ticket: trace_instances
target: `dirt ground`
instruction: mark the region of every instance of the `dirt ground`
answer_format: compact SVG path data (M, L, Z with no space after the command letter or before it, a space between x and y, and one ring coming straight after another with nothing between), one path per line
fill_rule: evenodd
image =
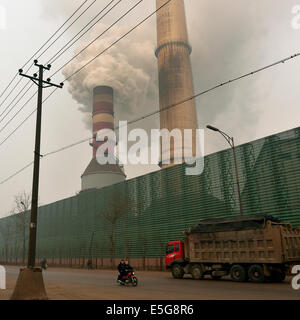
M51 268L43 273L44 280L46 289L49 299L54 300L209 300L272 300L296 300L300 299L300 290L293 290L291 286L291 279L289 278L283 283L264 283L260 284L250 283L234 283L227 279L217 281L209 279L199 280L197 281L190 278L180 279L173 279L169 272L136 272L140 284L136 287L128 286L120 286L116 281L117 272L110 270L90 270L57 268L53 269ZM12 294L17 278L19 271L19 267L7 266L7 290L0 290L0 300L8 300Z

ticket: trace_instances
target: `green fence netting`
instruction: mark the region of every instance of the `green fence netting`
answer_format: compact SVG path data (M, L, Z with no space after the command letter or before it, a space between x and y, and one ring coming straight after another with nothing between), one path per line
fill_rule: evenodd
M82 193L70 198L40 207L38 214L37 256L61 259L92 257L104 258L115 257L147 258L163 256L167 240L182 239L182 231L201 219L227 217L239 215L239 208L232 151L228 149L205 157L205 170L200 176L187 176L185 172L186 164L179 165L149 174L98 190ZM290 222L296 226L300 226L300 128L297 128L236 147L240 179L244 215L257 214L268 214ZM0 261L22 257L23 238L15 215L0 220ZM26 226L26 240L28 237L28 226Z

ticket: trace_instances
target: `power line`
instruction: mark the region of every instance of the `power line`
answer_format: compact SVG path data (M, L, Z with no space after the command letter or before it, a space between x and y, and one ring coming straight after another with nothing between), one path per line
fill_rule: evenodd
M147 20L155 14L164 7L170 2L173 0L168 0L166 3L157 9L152 13L145 19L144 19L137 25L128 32L125 34L127 35L130 33ZM14 129L14 131L1 142L0 145L1 146L21 127L35 112L37 109L35 108L22 122L18 127ZM0 184L2 184L13 178L15 176L26 169L27 168L32 165L33 162L20 170L16 173L12 175L8 178L0 182ZM57 89L58 88L55 88L46 99L43 100L43 103L50 98ZM58 151L54 152L51 152L45 155L45 157L58 152ZM116 43L118 42L125 37L125 35L115 42ZM74 144L74 146L80 143L78 143L78 142ZM82 140L81 143L85 141L87 140Z
M30 62L32 58L44 48L51 40L67 23L78 12L88 0L87 0L81 4L72 14L55 32L35 53L23 66L22 68L23 68ZM98 0L94 0L94 2L88 6L88 8L81 13L68 27L43 51L39 56L40 57L66 32L94 3ZM1 103L0 108L3 104L13 92L18 85L20 84L23 79L24 78L20 78L19 80ZM2 116L15 100L21 93L24 89L30 82L30 79L5 109L0 116ZM17 73L1 95L0 97L1 97L11 84L18 74L19 73ZM16 105L17 104L15 104L4 117L0 122L9 114ZM29 71L33 64L32 63L26 71L26 73ZM23 97L29 90L32 86L30 86L30 88L21 96ZM22 110L27 103L21 108ZM18 102L21 100L19 98Z
M74 23L80 19L85 12L98 0L94 0L76 19L55 39L37 58L38 59L61 37ZM6 97L1 103L0 106L0 108L3 104L18 85L21 82L22 78L18 81L18 82ZM45 44L30 58L32 59L46 44ZM57 32L48 40L47 44L51 39L52 39ZM22 67L23 68L25 67L30 60ZM32 64L26 72L28 72L30 68L31 68L33 64ZM80 9L82 6L81 4ZM67 22L69 20L68 18ZM78 11L77 9L76 12ZM74 16L73 14L72 16Z
M284 63L290 60L300 56L300 53L298 53L281 60L264 67L260 68L248 73L219 84L196 94L191 97L184 99L183 100L168 106L160 110L157 110L147 114L143 116L127 122L130 125L137 122L145 119L163 111L165 111L187 102L214 90L221 87L232 83L242 79L246 77L250 76L267 69L275 66L279 64ZM45 154L44 157L63 151L88 141L94 138L95 137L90 137L85 139L84 139L66 146ZM117 130L121 128L118 126L114 129Z
M78 17L59 35L41 54L36 58L38 59L55 43L71 26L82 17L83 14L93 5L94 5L97 0L94 0Z
M149 117L161 112L172 108L194 99L200 96L224 86L232 83L265 70L278 65L286 62L300 56L300 52L293 55L261 68L255 70L227 81L221 83L206 90L200 92L191 97L190 97L166 107L161 110L155 111L133 120L127 122L129 125L142 120ZM71 148L93 139L95 137L89 137L55 150L44 154L43 158L50 156ZM26 169L30 165L28 165L11 176L4 180L0 184L2 184L9 180L19 173ZM30 117L35 111L35 110L28 116ZM120 128L119 126L114 129L117 130ZM54 90L50 95L51 95L56 91ZM45 99L47 99L51 96L49 96ZM2 142L0 146L4 143Z
M103 11L107 9L115 0L111 0L99 13L85 25L82 29L65 44L56 54L49 59L49 63L51 64L54 62L61 56L71 47L79 40L90 30L101 20L113 9L123 0L119 0L116 4L103 15L91 26L72 43L71 42L90 24L101 14L103 13Z
M187 98L181 101L166 107L164 109L152 112L145 115L141 117L128 122L128 124L132 124L154 115L158 113L172 108L189 101L194 99L209 92L221 87L232 83L247 77L263 71L281 64L300 56L299 52L288 57L253 71L219 84L201 92L193 96ZM51 152L44 155L44 157L57 153L75 146L87 141L88 141L94 137L89 137ZM116 41L115 40L114 45L144 22L157 12L159 10L173 0L170 0L161 7L148 16L138 24ZM36 108L8 137L0 143L0 146L15 132L27 121L36 110ZM68 79L75 74L81 71L84 68L82 67L74 73L68 77ZM88 62L85 66L95 60L101 53L95 57ZM43 101L46 101L56 90L55 90ZM119 127L115 128L119 130ZM63 80L66 81L67 79Z
M28 164L24 167L13 174L4 180L0 182L0 186L1 185L12 179L14 177L22 172L28 168L33 164L33 160L32 162Z
M49 41L51 41L54 36L70 21L74 16L88 1L89 0L85 0L71 15L54 33L37 51L32 55L22 67L23 68L35 57L37 53L38 53L46 46Z
M120 0L111 8L103 15L88 29L77 39L67 48L57 57L53 60L52 59L58 54L79 34L97 17L115 1L116 0L112 0L92 19L65 45L50 59L48 60L47 64L55 62L56 60L72 46L84 35L96 24L102 19L118 5L122 0ZM50 46L52 46L57 39L62 36L62 34L76 22L97 0L95 0L69 27L46 49L38 58L47 50L48 50ZM31 81L29 80L17 95L10 103L2 113L0 117L4 114L9 107L21 93L28 84ZM0 124L3 120L11 111L16 105L17 104L15 104L4 117L4 118L0 120ZM13 91L16 86L24 79L22 78L21 78L11 91ZM31 85L29 89L21 96L23 97L33 85ZM32 64L25 73L27 73L33 64ZM24 108L24 107L27 103L24 104L20 110ZM20 98L18 102L21 100Z
M217 85L186 99L175 104L169 106L162 110L152 112L140 118L134 120L130 122L130 124L144 119L148 117L152 116L159 112L166 110L188 101L196 98L204 94L223 86L229 84L260 72L275 66L286 62L297 57L299 57L300 53L297 53L293 55L273 63L243 75L221 83ZM88 62L63 81L63 83L79 72L86 66L92 62L98 57L114 45L123 39L127 35L148 19L163 7L160 7L154 12L148 16L137 25L130 30L125 34L104 50L95 57ZM27 117L7 138L0 143L0 147L22 124L29 118ZM92 138L89 138L79 143L90 140ZM163 5L163 6L167 5L171 0L170 0Z
M6 100L12 93L18 85L22 82L23 78L24 77L21 77L11 90L5 99L1 102L0 107L1 107ZM1 117L4 112L5 114L5 112L13 102L20 94L24 89L30 82L30 80L28 80L24 87L23 87L15 97L5 109L2 113L1 115ZM31 68L33 66L33 62L25 72L27 73Z
M54 33L36 52L30 57L22 67L23 68L34 58L37 53L41 51L48 42L59 32L74 15L79 11L88 0L85 0L72 14ZM16 73L13 77L11 81L9 83L5 88L1 94L0 97L1 98L19 74L20 73Z
M0 144L1 147L16 131L36 112L37 108L36 108L19 124L1 143ZM43 103L49 99L57 89L56 87L43 101ZM32 96L31 98L33 98Z
M145 0L140 0L127 11L121 16L112 24L105 30L94 39L79 52L73 57L69 60L63 65L54 73L51 76L51 77L55 75L65 67L72 61L75 59L83 52L95 42L108 31L126 16L133 10L142 2ZM102 52L96 56L93 60L94 60L99 56L109 49L112 45L106 49L104 52ZM64 82L74 75L75 73L70 76L66 78L63 82ZM124 36L117 41L114 44L118 42L124 38ZM92 62L92 59L91 61L86 64L86 65ZM84 68L84 66L80 68L80 70ZM172 1L173 0L169 0L168 2ZM79 71L75 72L78 73Z
M37 58L38 59L60 38L81 16L98 0L94 0L73 22L48 46ZM73 16L77 13L88 0L85 1L85 2L81 4L65 23L47 40L42 47L40 47L38 51L24 64L22 68L24 68L33 57L53 38ZM28 80L28 81L15 97L4 110L1 114L0 117L1 117L16 99L30 82L30 80ZM0 107L1 107L8 97L12 94L16 87L20 84L23 79L24 78L20 78L19 80L12 89L3 101L1 102ZM0 120L1 123L5 117L9 114L16 105L17 104L15 104L4 117L4 118ZM26 73L28 72L33 65L33 62L25 72ZM24 93L26 94L33 85L29 86L31 87ZM13 80L14 80L18 73L17 73ZM21 108L22 110L23 108L27 103ZM18 102L21 100L19 98ZM24 95L23 93L22 98Z
M74 59L81 53L85 50L93 43L98 39L110 29L118 22L124 18L127 15L143 1L144 0L141 0L138 2L127 11L104 31L99 35L82 50L74 57L71 59L66 63L58 70L53 74L49 77L51 77L57 73ZM97 57L101 55L115 44L120 41L128 34L138 27L138 25L133 28L125 35L114 42L114 43L101 53L97 55ZM149 18L151 16L157 12L158 10L157 10L153 13L139 24L139 25ZM17 113L17 114L27 105L28 101L27 101L21 108ZM118 1L107 13L111 11L116 5L117 5L122 1ZM1 142L0 146L11 136L10 134L5 140ZM170 0L162 6L159 10L167 4L168 3L173 0ZM74 72L74 74L70 76L66 79L62 82L64 82L68 79L75 74ZM10 118L9 123L14 119L16 115L11 119ZM11 133L13 134L20 126L19 126ZM76 73L77 73L81 70L77 70ZM89 61L88 64L92 62L93 61ZM4 126L6 127L8 123ZM22 125L24 122L23 120ZM95 60L95 59L96 58L92 59Z
M27 88L27 89L16 103L9 109L8 113L4 115L4 114L16 99L22 92L27 86L30 82L29 80L24 86L15 97L10 103L3 111L0 115L0 118L3 114L4 116L0 121L0 123L6 118L11 111L18 103L26 94L31 88L33 85L33 84Z
M162 110L155 111L137 119L130 121L129 125L136 122L146 118L154 115L162 111L166 110L193 99L218 88L228 84L232 83L248 76L253 75L259 72L263 71L267 69L275 66L279 64L284 63L299 56L300 53L296 53L296 54L280 60L271 64L248 73L219 84L206 90L186 99L175 104L169 106ZM106 49L103 51L106 51L114 45L120 41L127 35L134 30L152 16L158 11L168 4L168 3L173 0L169 0L169 1L149 15L134 27L122 36ZM88 62L63 81L64 82L69 79L76 74L102 54L105 53L102 51L95 57ZM17 131L32 114L25 119L13 132L0 143L0 147L12 134ZM92 138L89 138L84 140L87 141ZM84 142L82 141L77 144Z
M8 120L4 126L0 129L0 134L8 125L8 124L12 122L13 120L24 108L33 98L37 93L37 91L35 91L35 92L23 105L13 116L12 118ZM28 89L29 90L31 87ZM0 121L1 122L3 119ZM26 92L25 93L26 95Z

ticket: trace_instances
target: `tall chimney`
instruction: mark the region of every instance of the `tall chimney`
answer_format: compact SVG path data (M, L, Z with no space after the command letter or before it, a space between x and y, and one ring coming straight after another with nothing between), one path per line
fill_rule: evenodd
M174 159L181 163L184 162L184 148L191 150L191 155L196 156L196 139L197 119L194 99L164 111L163 110L168 107L194 95L193 83L190 56L192 49L188 42L187 28L186 23L184 4L183 0L173 0L157 13L157 43L156 56L158 60L159 82L160 116L160 125L161 129L167 129L171 131L176 128L180 130L183 138L183 129L193 129L193 138L191 142L182 143L181 149L175 146L173 140L171 140L171 146L170 154L171 164L167 165L162 164L162 168L174 165ZM161 144L161 162L168 156L168 145ZM166 0L156 0L157 9L168 1Z
M106 86L98 86L93 89L93 111L92 115L93 121L93 140L92 144L93 150L93 156L88 166L81 177L82 181L82 191L102 188L106 186L121 182L125 180L126 176L122 168L118 163L114 164L106 164L102 165L97 162L96 155L98 147L106 142L97 142L96 137L99 130L104 129L109 129L114 130L114 118L113 95L113 88ZM110 140L114 147L115 142ZM108 148L109 153L113 148Z
M94 136L93 143L93 156L95 158L98 147L105 142L97 142L96 139L97 132L102 129L109 129L114 130L114 117L113 94L113 88L106 86L98 86L93 89L93 138Z

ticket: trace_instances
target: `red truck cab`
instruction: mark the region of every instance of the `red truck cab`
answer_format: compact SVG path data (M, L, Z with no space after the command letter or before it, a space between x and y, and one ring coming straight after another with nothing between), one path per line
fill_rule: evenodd
M178 240L180 241L169 241L166 248L166 253L165 258L166 266L167 268L171 268L173 263L177 261L180 262L184 260L184 241L182 240Z

